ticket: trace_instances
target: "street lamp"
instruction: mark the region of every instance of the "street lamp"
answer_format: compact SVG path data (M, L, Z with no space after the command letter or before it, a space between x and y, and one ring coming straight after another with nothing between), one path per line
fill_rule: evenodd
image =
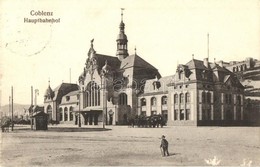
M107 106L106 103L107 105L106 100L107 100L106 97L107 97L106 94L106 85L105 87L106 83L106 79L104 74L103 76L102 74L101 81L103 92L103 110L102 111L103 119L102 123L103 121L103 129L105 129L106 119L106 110Z
M138 107L139 107L138 103L139 99L138 101L138 95L140 91L136 88L135 90L136 96L136 113L134 114L139 115L138 112ZM140 112L140 114L141 114L141 113Z
M79 107L78 118L78 127L81 127L81 123L80 110L80 98L81 90L79 86L79 91L78 98L79 102L78 103Z

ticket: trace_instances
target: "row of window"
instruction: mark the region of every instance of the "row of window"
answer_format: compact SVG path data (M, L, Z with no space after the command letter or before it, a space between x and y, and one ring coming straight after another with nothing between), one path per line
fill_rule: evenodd
M202 120L212 120L211 118L212 116L211 109L202 109L202 112L200 116L199 114L199 119ZM235 120L234 116L234 112L231 110L226 110L225 112L224 110L224 114L223 116L224 120ZM241 115L241 111L238 110L236 113L236 120L240 120L242 119ZM219 117L218 119L220 119L220 114Z
M207 92L202 92L202 103L211 103L211 93L209 92L205 93Z
M225 94L225 103L228 104L232 104L232 95L230 94ZM241 105L241 96L238 95L237 97L237 101L236 104Z
M162 105L166 105L167 103L167 96L163 96L161 99L161 103ZM157 102L157 101L156 97L152 97L151 100L151 106L156 106ZM141 106L146 106L146 100L147 99L143 98L141 100Z
M69 109L69 112L67 107L64 108L64 112L62 108L59 109L60 121L73 121L73 115L72 110L73 112L73 108L72 105ZM63 115L64 113L64 117L63 119Z
M190 120L191 118L191 114L190 109L185 109L187 110L182 109L178 110L179 109L175 109L174 112L174 120Z
M174 104L176 104L180 103L180 104L184 103L184 99L185 101L185 103L190 103L190 93L186 92L188 93L185 93L185 95L182 93L178 95L179 94L175 94L174 97Z
M87 88L86 86L86 90L83 95L84 95L84 104L82 105L87 106L100 106L100 88L97 83L93 81L93 82L88 83Z

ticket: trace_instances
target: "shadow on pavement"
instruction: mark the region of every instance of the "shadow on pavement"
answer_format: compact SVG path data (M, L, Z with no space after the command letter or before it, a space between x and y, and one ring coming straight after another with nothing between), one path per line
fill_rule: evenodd
M109 131L113 129L105 128L105 129L101 127L94 127L96 128L90 127L79 127L81 128L77 127L48 127L48 130L33 130L28 126L17 126L19 127L14 127L14 132L28 131L43 132L85 132L102 131Z
M80 127L82 128L65 127L51 127L46 131L55 132L85 132L92 131L90 132L95 131L108 131L112 129L110 129L104 128L106 129L100 128L94 128L82 127L84 128Z

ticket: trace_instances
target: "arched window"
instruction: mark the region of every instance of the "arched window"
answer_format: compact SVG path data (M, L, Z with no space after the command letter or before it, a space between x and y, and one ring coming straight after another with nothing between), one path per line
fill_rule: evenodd
M125 93L121 93L119 96L119 105L127 105L128 104L127 101L127 94Z
M207 103L211 103L211 93L209 91L207 94Z
M190 103L190 93L187 92L185 95L185 101L186 103Z
M64 121L68 121L68 108L66 106L64 109Z
M52 109L51 105L48 105L47 109L47 113L52 113Z
M152 106L156 106L156 99L157 98L153 97L151 99L151 104Z
M52 118L52 109L51 105L48 105L47 109L48 119L51 120Z
M206 101L206 95L205 94L207 93L203 92L202 93L202 103L205 103Z
M73 112L73 107L71 106L69 110L69 120L72 121L73 121L73 115L72 110Z
M163 96L161 100L161 104L164 105L168 104L167 103L167 96Z
M180 70L178 73L179 80L183 79L183 74L184 76L183 70Z
M62 108L59 108L59 120L62 121L64 120L62 120L63 116L63 112L62 114L63 110Z
M237 104L240 105L241 105L241 96L238 95L237 98Z
M143 98L141 100L141 106L146 106L146 100L147 99Z
M92 81L90 82L89 82L86 88L85 96L86 98L86 105L89 106L100 106L100 89L97 83L93 81Z
M184 94L182 92L180 95L180 103L184 103Z
M174 97L174 104L177 104L178 102L178 94L175 94Z
M233 67L233 72L236 72L236 67Z

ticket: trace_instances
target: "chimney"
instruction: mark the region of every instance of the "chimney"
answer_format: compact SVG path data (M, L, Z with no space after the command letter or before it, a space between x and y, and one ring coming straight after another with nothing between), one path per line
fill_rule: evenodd
M208 69L208 63L209 65L208 58L204 58L203 61L204 67L205 65Z

